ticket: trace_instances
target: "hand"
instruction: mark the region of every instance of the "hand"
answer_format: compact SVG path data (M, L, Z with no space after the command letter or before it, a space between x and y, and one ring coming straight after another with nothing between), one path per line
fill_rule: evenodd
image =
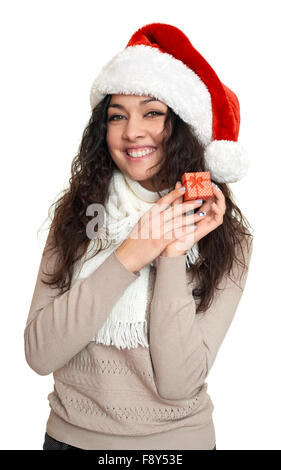
M193 237L194 228L193 223L199 221L200 217L194 214L188 215L183 215L187 212L197 208L203 203L194 201L179 202L175 205L172 205L176 199L182 199L184 193L178 189L175 189L170 192L158 200L156 204L140 218L127 237L120 246L116 249L115 254L128 270L134 272L138 271L158 257L170 243L177 240L184 232L185 236L191 234L190 245L188 249L194 244Z
M197 228L193 226L194 230L187 234L183 233L185 239L179 238L169 244L163 251L160 255L163 256L172 257L185 255L188 249L189 249L193 246L195 242L194 237L194 233ZM175 199L172 205L175 206L182 203L184 194ZM178 181L175 186L175 189L179 189L182 185L180 181ZM201 212L201 206L200 209Z
M200 208L200 212L206 212L206 216L201 216L200 220L196 222L198 228L194 230L194 244L198 242L202 238L223 223L223 219L226 209L225 198L221 190L215 185L213 187L214 196L203 203L203 204ZM174 242L170 243L161 254L161 256L167 256L172 257L185 255L190 248L190 234L185 234ZM183 195L174 201L174 204L180 204ZM177 181L176 188L180 187L181 183Z

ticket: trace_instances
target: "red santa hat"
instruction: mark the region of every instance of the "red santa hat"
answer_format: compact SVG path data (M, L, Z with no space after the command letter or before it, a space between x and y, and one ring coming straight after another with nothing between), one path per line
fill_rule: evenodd
M159 23L152 23L144 26L136 31L132 36L125 49L118 53L104 66L92 85L90 95L90 101L92 110L103 99L106 94L119 94L150 95L162 101L174 111L182 120L190 125L200 142L204 145L206 168L210 173L212 179L218 182L232 183L241 180L247 173L249 165L247 154L238 141L240 122L240 108L238 99L234 92L224 85L210 65L194 47L182 31L171 25Z

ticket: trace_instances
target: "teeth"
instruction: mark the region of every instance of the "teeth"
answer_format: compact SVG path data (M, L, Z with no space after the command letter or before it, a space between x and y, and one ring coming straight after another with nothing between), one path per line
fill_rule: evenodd
M149 154L155 151L155 149L148 149L146 150L134 152L133 151L131 152L127 151L128 155L134 157L141 157Z

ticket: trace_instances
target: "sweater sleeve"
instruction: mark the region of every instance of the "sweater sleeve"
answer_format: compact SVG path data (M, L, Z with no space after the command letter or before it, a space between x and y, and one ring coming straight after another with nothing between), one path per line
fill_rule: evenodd
M50 230L41 260L24 334L24 344L26 361L33 370L41 375L47 375L63 366L88 344L101 327L114 306L129 285L140 276L140 272L134 273L126 269L113 251L106 259L89 277L75 281L71 288L63 294L57 297L59 289L48 286L42 283L40 279L49 280L44 276L43 272L51 273L56 263L56 255L47 255L45 251L51 236Z
M228 330L238 306L246 283L253 245L253 238L251 237L248 250L243 248L244 258L240 255L240 260L245 261L246 267L243 271L239 263L235 262L229 275L225 275L219 285L210 308L204 312L196 314L196 305L192 293L192 283L187 283L186 268L186 256L170 257L158 257L156 261L156 278L153 297L151 304L150 329L150 351L155 377L156 386L160 396L165 399L189 399L201 388L214 362L219 349Z

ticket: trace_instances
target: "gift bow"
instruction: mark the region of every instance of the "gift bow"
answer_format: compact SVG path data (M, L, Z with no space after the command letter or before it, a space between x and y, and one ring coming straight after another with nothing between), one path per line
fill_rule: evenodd
M203 176L191 175L190 179L190 183L191 183L190 189L193 189L193 187L198 185L199 186L202 188L204 188L204 184L203 186L202 181L204 180Z

